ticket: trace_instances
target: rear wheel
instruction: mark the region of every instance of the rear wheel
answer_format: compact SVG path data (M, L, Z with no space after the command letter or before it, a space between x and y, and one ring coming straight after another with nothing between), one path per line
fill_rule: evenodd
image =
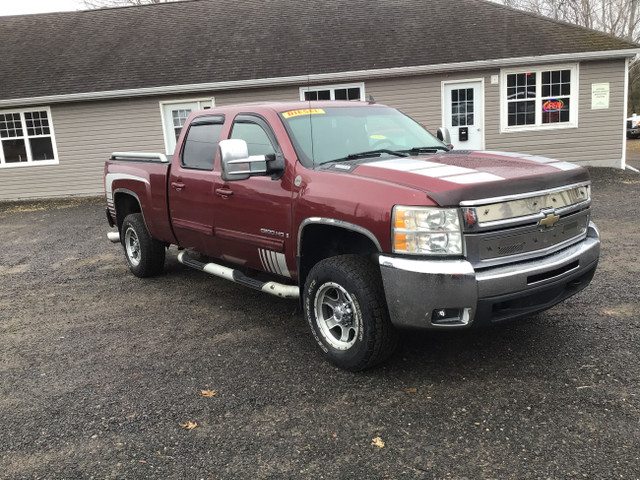
M390 321L386 304L379 271L375 265L365 257L354 255L344 255L323 260L313 267L307 279L303 295L305 315L318 345L329 361L344 369L355 371L362 370L380 363L387 359L394 351L397 341L397 335Z
M130 269L133 274L139 277L147 277L156 275L162 272L165 260L165 245L152 237L148 231L142 215L138 213L128 215L124 220L121 229L121 237L126 259Z

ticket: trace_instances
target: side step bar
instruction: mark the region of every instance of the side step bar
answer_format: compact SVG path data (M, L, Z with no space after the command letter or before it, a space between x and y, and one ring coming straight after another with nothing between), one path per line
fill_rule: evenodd
M264 282L248 277L238 270L230 268L214 263L202 263L188 256L186 252L180 251L177 258L179 262L187 266L236 283L276 296L283 298L298 299L300 295L300 290L298 286L287 285L275 282Z

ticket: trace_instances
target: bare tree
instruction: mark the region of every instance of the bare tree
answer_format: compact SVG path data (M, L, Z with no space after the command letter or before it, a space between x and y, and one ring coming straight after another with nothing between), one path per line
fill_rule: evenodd
M125 6L136 6L152 4L168 3L178 1L184 1L182 0L84 0L84 4L87 9L94 9L114 7Z
M562 21L602 31L630 41L640 41L640 16L638 0L493 0L507 6L528 11Z

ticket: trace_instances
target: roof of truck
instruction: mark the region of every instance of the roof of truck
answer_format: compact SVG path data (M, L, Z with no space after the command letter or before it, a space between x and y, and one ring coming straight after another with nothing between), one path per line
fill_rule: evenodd
M308 113L310 109L316 109L335 108L340 107L344 108L365 107L380 107L391 108L386 105L373 102L350 101L336 100L317 101L300 101L278 102L270 101L260 102L242 103L230 105L219 106L199 111L198 115L214 114L218 112L224 112L228 111L252 113L262 110L270 110L278 113L298 111L302 113Z

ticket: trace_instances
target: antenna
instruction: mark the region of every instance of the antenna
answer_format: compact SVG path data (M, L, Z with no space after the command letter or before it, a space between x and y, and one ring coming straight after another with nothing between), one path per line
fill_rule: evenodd
M310 76L308 73L307 78L307 95L309 111L309 116L308 114L309 120L310 133L311 151L311 157L313 166L315 167L314 143L313 132L313 126L311 110L311 103L310 80Z

